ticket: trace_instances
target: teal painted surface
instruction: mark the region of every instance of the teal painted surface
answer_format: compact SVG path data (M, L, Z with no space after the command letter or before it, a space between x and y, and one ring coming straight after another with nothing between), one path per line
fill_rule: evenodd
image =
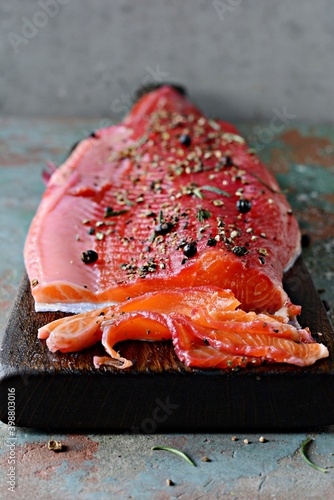
M267 498L285 499L316 498L333 498L334 468L325 474L312 469L301 458L299 447L307 436L315 438L309 449L309 456L319 465L334 467L334 436L332 427L308 433L278 434L263 434L267 442L259 443L260 434L238 433L236 442L231 440L232 434L202 434L132 435L96 434L80 435L54 434L24 429L15 429L16 479L15 498L68 499L76 498L100 500L115 498L133 498L137 499L212 498L248 499ZM0 120L0 290L0 327L2 331L23 270L22 250L26 233L44 189L41 174L47 159L59 165L72 144L100 125L100 120L32 120L11 118ZM240 125L242 131L259 149L259 154L276 174L283 189L289 189L288 196L301 223L302 230L311 235L311 245L303 253L316 285L330 306L332 316L334 301L334 228L331 223L334 212L334 163L333 159L334 127L297 127L298 141L294 144L284 131L262 147L254 135L254 127L263 125ZM0 424L0 497L5 499L14 496L7 489L10 433L7 426ZM173 446L186 452L196 463L196 468L167 452L150 450L153 445ZM47 449L47 442L51 439L60 440L66 448L63 452L56 453ZM176 485L168 487L166 479L171 479ZM207 463L200 459L205 456L209 458Z

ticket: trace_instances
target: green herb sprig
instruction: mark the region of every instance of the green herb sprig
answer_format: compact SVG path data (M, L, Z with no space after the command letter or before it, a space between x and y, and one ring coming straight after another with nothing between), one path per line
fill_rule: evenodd
M206 220L210 218L212 214L207 210L203 209L199 209L196 215L197 220L201 223L202 223Z
M302 443L300 449L301 455L304 461L310 466L318 471L325 473L329 472L327 467L324 468L317 465L313 462L307 457L307 451L309 444L314 440L311 438L306 438Z
M231 194L215 186L208 185L204 185L204 186L197 187L193 190L193 194L199 198L202 199L206 198L202 192L203 190L206 191L213 192L213 193L227 197L231 198Z
M183 452L175 448L164 446L155 446L151 448L152 452L154 450L162 450L167 451L174 454L178 456L190 464L196 467L196 464Z

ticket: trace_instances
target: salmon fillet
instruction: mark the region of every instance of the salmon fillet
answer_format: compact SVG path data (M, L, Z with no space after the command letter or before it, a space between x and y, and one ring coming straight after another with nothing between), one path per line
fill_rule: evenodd
M142 97L122 124L98 131L91 137L81 142L68 159L51 177L39 208L30 228L25 247L25 261L37 310L55 310L79 312L121 301L154 290L210 285L231 289L246 310L274 312L290 303L282 287L283 272L292 264L300 252L300 236L297 223L285 198L275 180L249 148L232 125L207 119L179 93L170 87L163 87ZM82 255L90 256L97 261L87 264L82 260Z
M82 314L54 322L41 329L38 337L46 339L50 349L65 352L80 350L101 340L110 357L95 360L95 365L114 364L123 368L131 365L112 348L118 341L126 339L154 340L171 339L180 359L191 366L226 368L269 361L309 364L329 354L327 348L314 343L308 330L298 330L287 322L300 313L300 307L292 304L282 286L283 272L291 266L300 252L300 235L297 222L285 197L274 178L250 149L235 127L223 121L208 119L178 91L168 85L144 95L121 124L97 131L78 145L65 163L52 174L28 234L24 252L25 262L37 311L57 310Z

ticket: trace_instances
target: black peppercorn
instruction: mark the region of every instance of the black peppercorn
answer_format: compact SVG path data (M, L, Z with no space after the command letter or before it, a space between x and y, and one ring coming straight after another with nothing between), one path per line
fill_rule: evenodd
M191 137L187 134L182 134L179 139L180 143L185 146L190 146L191 142Z
M165 235L169 233L173 228L173 224L170 222L164 222L162 223L157 225L154 230L155 234L160 235Z
M98 258L98 253L93 250L87 250L81 254L81 260L86 264L90 264L96 262Z
M224 156L221 160L221 162L222 166L226 167L230 167L233 166L233 161L231 157L229 156Z
M246 213L250 211L252 207L252 202L246 199L239 199L236 204L237 210L241 213Z
M186 257L190 258L195 256L197 252L197 246L195 242L191 242L186 244L183 249L183 253Z

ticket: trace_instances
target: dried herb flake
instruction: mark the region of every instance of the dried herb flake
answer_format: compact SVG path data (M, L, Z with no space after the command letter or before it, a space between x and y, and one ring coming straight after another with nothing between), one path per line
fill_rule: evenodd
M199 209L197 214L196 216L197 220L202 223L206 220L210 218L212 214L207 210L203 209Z
M104 215L104 218L112 217L122 215L128 213L128 210L121 210L115 211L110 207L106 207Z

